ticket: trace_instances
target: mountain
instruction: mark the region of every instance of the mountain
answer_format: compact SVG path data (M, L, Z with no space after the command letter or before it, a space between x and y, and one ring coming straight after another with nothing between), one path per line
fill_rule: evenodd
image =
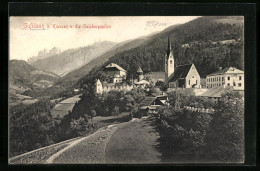
M25 61L21 60L11 60L9 64L9 79L11 90L21 91L21 92L27 89L42 88L49 87L53 85L54 81L56 81L59 77L59 76L53 73L40 70L30 65Z
M217 16L210 17L201 17L184 24L171 26L160 32L152 35L128 41L118 44L105 53L94 59L82 67L71 72L57 80L52 87L48 89L45 93L54 94L58 92L72 90L73 87L92 86L97 78L101 76L100 69L111 62L116 63L128 71L128 77L135 76L137 68L140 66L145 73L159 71L164 71L164 62L166 53L168 37L170 36L171 43L175 60L175 65L194 63L201 77L205 78L206 75L218 70L218 67L234 66L239 69L244 69L243 48L244 44L243 25L244 24L243 17Z
M90 62L83 66L71 72L57 80L55 83L56 86L62 86L73 85L87 74L94 68L101 66L108 60L112 57L119 53L130 50L139 46L148 41L150 37L144 36L143 37L136 39L132 40L128 40L118 44L105 53L90 61Z
M29 63L33 66L42 70L49 71L61 76L65 75L71 71L87 63L98 56L104 53L114 46L115 46L116 43L107 41L102 41L104 42L98 42L91 45L74 49L70 49L62 52L56 48L55 47L51 50L49 52L45 50L44 51L40 51L38 57L30 58Z
M44 49L38 52L38 56L33 56L29 58L27 62L30 64L31 64L36 61L40 59L44 59L54 55L60 54L61 53L61 49L54 47L52 49L48 51L47 49Z
M120 52L109 58L104 64L94 71L90 73L80 80L76 86L82 86L83 84L92 85L97 77L102 76L98 72L101 68L110 63L116 63L128 71L128 77L136 76L136 72L139 66L141 67L144 73L160 71L164 71L164 62L166 53L168 37L170 36L171 43L175 60L175 65L194 63L201 77L204 78L209 74L215 71L220 67L234 66L239 69L244 69L243 49L244 45L243 25L244 25L243 17L229 16L213 16L211 17L201 17L184 24L169 27L157 34L153 35L142 44L132 49Z

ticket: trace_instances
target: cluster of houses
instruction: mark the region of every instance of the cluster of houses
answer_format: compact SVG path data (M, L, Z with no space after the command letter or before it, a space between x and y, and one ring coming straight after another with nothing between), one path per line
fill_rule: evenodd
M206 76L206 86L204 89L201 85L201 79L199 74L194 64L188 64L176 66L174 64L174 59L173 52L171 46L170 40L168 38L168 46L167 51L165 57L165 72L155 72L147 74L152 82L156 82L160 81L164 83L167 87L167 92L174 90L178 88L190 88L194 90L199 90L197 95L215 100L221 97L222 94L228 90L239 91L244 91L244 71L238 69L234 67L219 68L219 70ZM113 90L129 91L136 87L139 87L145 89L152 83L146 80L143 72L140 66L137 71L138 78L134 80L126 80L127 71L115 63L111 63L104 68L103 72L106 77L106 81L101 82L98 78L95 85L95 94L101 94ZM147 110L151 112L155 112L158 107L163 105L167 105L167 93L162 91L158 91L158 93L148 95L145 99L140 105L140 110Z

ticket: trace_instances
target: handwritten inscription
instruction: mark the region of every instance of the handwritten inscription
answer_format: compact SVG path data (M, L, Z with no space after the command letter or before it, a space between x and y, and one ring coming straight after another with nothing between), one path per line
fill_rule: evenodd
M146 22L146 26L145 29L153 27L152 28L160 27L164 27L168 25L172 25L171 24L170 22L163 22L152 20L150 20Z

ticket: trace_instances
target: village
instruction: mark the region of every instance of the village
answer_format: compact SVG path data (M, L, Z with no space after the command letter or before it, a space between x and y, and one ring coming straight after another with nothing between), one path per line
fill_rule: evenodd
M157 113L159 108L169 105L168 102L168 93L181 89L188 89L193 92L197 96L206 98L214 102L218 101L223 96L221 95L229 91L234 91L243 94L244 88L244 71L238 69L232 66L223 68L219 67L219 70L212 73L206 76L206 79L201 78L194 63L175 66L174 55L170 41L170 36L168 39L168 46L165 57L165 72L155 72L144 74L140 65L137 71L138 78L132 78L128 80L126 79L127 75L127 71L120 66L114 63L111 63L102 70L107 79L102 83L98 77L94 89L95 94L100 94L112 91L123 91L125 92L130 91L135 88L139 88L144 89L147 93L152 86L157 91L153 93L148 93L144 100L139 104L139 110L143 110L149 113ZM214 109L196 108L197 107L184 106L186 110L210 113ZM166 88L163 92L162 87L157 85L162 82ZM201 84L203 79L206 84Z

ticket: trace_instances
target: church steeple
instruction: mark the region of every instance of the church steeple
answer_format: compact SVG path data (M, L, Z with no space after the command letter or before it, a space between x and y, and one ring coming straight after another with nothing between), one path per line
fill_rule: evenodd
M168 57L170 53L172 49L171 49L170 36L169 34L168 39L168 46L167 51L167 55Z
M170 40L170 36L168 36L168 44L167 53L165 57L165 80L167 81L169 76L173 73L174 73L174 61L173 52L171 46Z

